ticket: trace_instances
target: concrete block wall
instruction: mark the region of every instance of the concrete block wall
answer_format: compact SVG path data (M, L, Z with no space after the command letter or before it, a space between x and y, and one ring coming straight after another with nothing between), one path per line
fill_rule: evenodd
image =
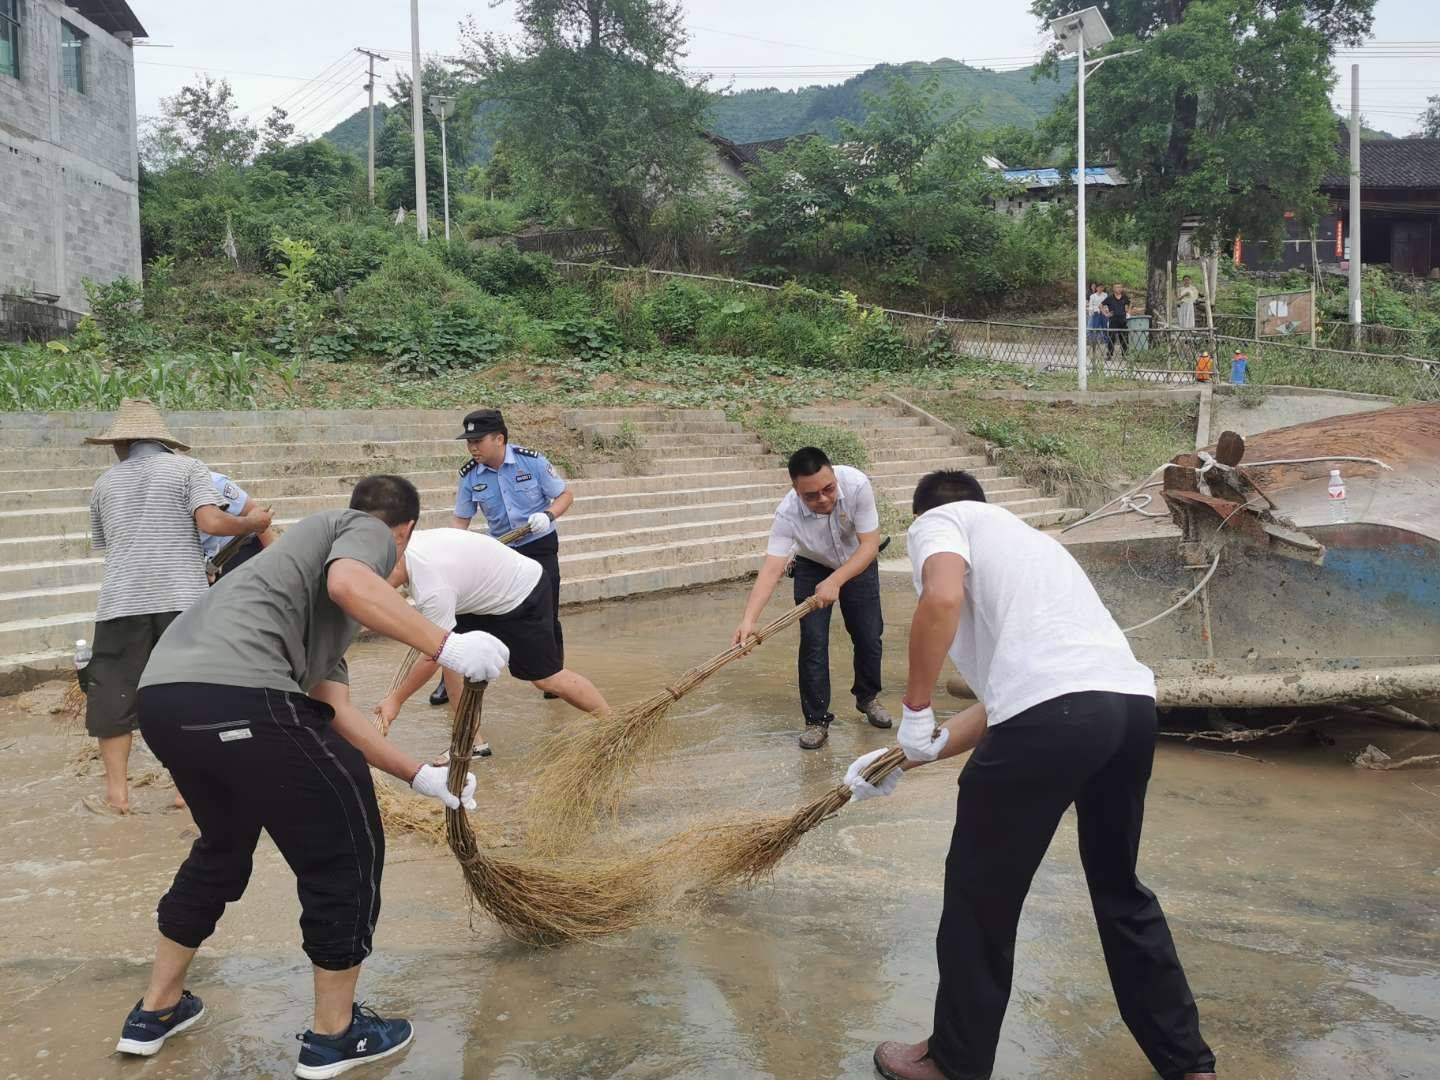
M20 76L0 75L0 293L26 295L35 292L60 295L59 306L78 311L88 310L82 282L86 277L104 283L121 276L141 276L138 164L133 55L131 44L99 27L59 0L27 0L22 4ZM84 47L84 91L67 88L61 77L61 20L87 35Z

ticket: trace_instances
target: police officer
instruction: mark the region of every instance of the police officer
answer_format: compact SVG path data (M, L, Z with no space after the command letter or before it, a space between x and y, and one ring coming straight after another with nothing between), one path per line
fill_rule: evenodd
M471 460L461 467L453 524L455 528L468 529L478 509L484 515L490 535L496 537L529 524L532 534L515 544L516 550L539 563L552 593L556 650L563 664L563 638L558 615L560 582L557 535L553 522L570 508L575 497L549 461L540 452L509 443L507 428L500 410L480 409L466 415L459 439L466 441ZM430 696L432 706L449 702L443 679ZM557 696L546 691L545 698Z
M263 532L238 537L214 536L199 529L200 544L206 555L207 574L213 583L221 576L234 570L274 542L278 535L268 526ZM248 493L226 475L210 470L210 477L222 502L221 509L230 516L241 517L252 511L252 500ZM225 558L221 566L215 568L215 561L220 554L233 546L235 550Z

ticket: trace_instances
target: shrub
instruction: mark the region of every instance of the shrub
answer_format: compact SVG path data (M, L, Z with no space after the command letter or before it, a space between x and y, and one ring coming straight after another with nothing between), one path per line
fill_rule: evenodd
M698 323L703 315L716 307L716 301L707 290L685 282L671 281L647 296L642 305L647 314L647 321L662 344L685 344L694 340Z
M620 347L619 333L612 321L606 318L592 317L588 318L569 318L553 322L550 327L558 343L566 350L583 361L608 360L617 355Z

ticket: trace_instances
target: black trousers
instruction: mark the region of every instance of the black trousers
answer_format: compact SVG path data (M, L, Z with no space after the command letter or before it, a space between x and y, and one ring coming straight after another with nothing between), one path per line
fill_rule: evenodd
M140 726L148 745L171 773L201 833L158 906L160 934L184 947L197 948L212 934L226 904L238 901L246 889L260 832L266 830L297 878L304 950L315 967L348 970L369 955L379 909L385 839L369 771L362 754L333 730L331 708L303 695L274 690L182 683L146 687L139 692Z
M878 696L882 688L881 680L883 617L881 608L878 563L873 562L866 570L841 587L838 605L853 646L854 681L852 688L857 707L862 709ZM802 713L807 724L829 723L834 719L830 711L831 693L829 662L829 633L832 609L826 608L809 614L800 621L798 672ZM803 557L794 559L794 601L798 604L813 595L818 584L833 572L830 568Z
M1106 335L1107 345L1107 359L1113 357L1116 343L1120 345L1122 353L1128 356L1128 336L1129 332L1125 325L1115 325L1111 324Z
M532 559L541 565L544 578L549 584L552 598L554 631L556 647L563 667L564 659L563 634L559 617L560 603L560 570L558 558L558 535L554 530L538 539L515 548L517 552Z
M940 978L929 1050L939 1069L953 1080L984 1080L989 1077L1010 992L1017 925L1028 889L1064 811L1073 803L1077 810L1079 848L1102 946L1121 1017L1155 1069L1168 1080L1190 1071L1213 1071L1214 1056L1200 1035L1197 1009L1158 899L1135 876L1145 797L1151 771L1156 725L1154 701L1144 697L1087 691L1047 701L987 730L960 775L956 822L946 866L944 905L936 941Z

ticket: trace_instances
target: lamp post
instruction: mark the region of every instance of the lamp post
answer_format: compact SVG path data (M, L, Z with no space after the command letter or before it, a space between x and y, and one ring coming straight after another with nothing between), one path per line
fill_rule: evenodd
M425 168L423 117L421 109L423 96L421 57L419 43L419 17L418 0L411 0L410 8L412 44L411 56L412 72L412 124L414 144L416 217L417 235L421 241L428 240L429 234Z
M1088 71L1097 68L1108 59L1135 54L1140 50L1130 50L1087 62L1084 55L1111 42L1113 37L1099 9L1092 6L1063 16L1051 21L1050 26L1062 53L1075 53L1077 60L1077 168L1076 172L1077 204L1077 352L1078 387L1082 391L1087 390L1088 374L1087 326L1088 311L1086 243L1085 86Z
M442 177L445 239L448 246L450 239L449 204L448 195L448 150L446 130L446 122L448 115L454 104L455 98L448 96L431 94L429 101L430 109L440 122L442 141Z

